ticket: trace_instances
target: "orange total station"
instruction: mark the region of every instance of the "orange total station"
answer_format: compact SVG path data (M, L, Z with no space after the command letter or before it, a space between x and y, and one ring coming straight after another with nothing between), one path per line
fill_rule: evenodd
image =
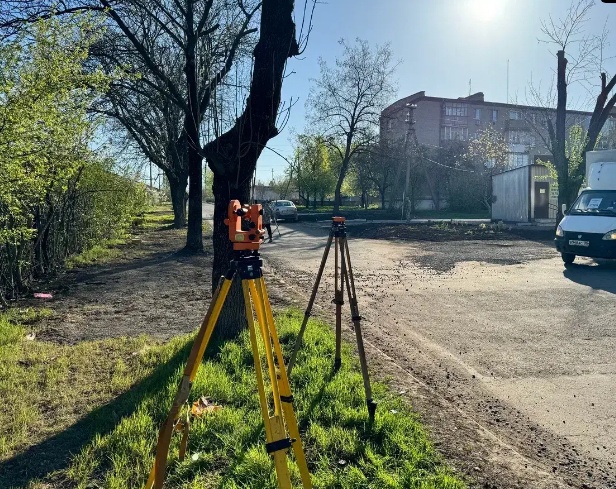
M262 207L260 204L246 205L242 206L238 200L231 200L228 207L228 218L224 220L229 230L229 238L233 245L233 250L258 250L262 239L264 235L264 231L262 227Z

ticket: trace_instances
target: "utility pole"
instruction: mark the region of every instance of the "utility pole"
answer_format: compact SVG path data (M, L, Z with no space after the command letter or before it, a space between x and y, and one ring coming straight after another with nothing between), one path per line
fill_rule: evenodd
M410 179L411 157L407 152L408 145L408 141L410 137L412 131L414 131L414 109L418 106L415 104L406 103L407 111L405 118L405 122L407 123L407 131L405 135L404 146L404 150L403 154L407 162L405 184L403 195L402 208L402 220L405 216L406 204Z

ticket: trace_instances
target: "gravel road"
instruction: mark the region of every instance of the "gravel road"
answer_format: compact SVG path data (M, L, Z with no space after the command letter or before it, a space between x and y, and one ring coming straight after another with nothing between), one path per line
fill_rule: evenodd
M567 269L549 243L511 237L491 240L455 239L450 241L423 239L392 240L353 238L353 227L349 226L349 242L372 374L386 380L421 413L442 453L480 487L527 488L616 488L616 313L616 265L582 260ZM280 224L281 236L261 248L267 264L276 277L275 288L286 287L290 293L308 298L321 258L330 226L318 223ZM333 264L330 260L317 302L317 313L332 319ZM345 333L352 339L350 327Z

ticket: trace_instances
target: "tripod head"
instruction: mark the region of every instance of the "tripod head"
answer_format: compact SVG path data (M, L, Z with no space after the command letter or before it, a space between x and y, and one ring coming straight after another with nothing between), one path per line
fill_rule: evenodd
M231 200L228 207L228 218L223 221L229 227L229 238L233 245L234 251L258 251L260 244L265 232L262 228L262 207L260 204L246 205L242 206L238 200Z

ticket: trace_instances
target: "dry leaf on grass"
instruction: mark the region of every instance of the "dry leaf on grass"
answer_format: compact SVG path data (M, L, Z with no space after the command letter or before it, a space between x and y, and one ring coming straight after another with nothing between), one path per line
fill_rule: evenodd
M222 406L213 404L207 397L203 396L193 403L191 410L192 415L198 417L203 415L203 414L216 412L222 409Z

